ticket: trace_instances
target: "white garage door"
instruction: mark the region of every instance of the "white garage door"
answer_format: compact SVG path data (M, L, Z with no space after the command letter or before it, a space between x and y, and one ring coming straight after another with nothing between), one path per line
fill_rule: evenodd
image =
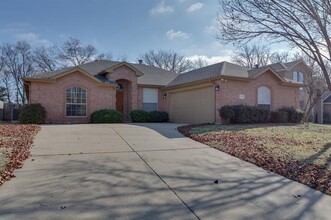
M213 123L215 119L215 94L214 87L206 87L208 88L203 88L186 91L177 92L175 93L171 93L171 100L170 119L172 122L195 123Z

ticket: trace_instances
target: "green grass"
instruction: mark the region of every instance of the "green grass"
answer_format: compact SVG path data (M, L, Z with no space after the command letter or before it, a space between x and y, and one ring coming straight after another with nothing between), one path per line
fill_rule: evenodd
M302 125L286 124L277 125L273 124L259 124L257 125L205 125L191 129L189 133L200 135L211 133L234 132L240 132L250 136L261 137L263 141L260 144L269 149L269 151L278 156L291 158L309 163L322 165L331 170L331 125L321 125L309 124L309 126ZM219 143L216 142L212 143L210 141L209 145L216 147Z

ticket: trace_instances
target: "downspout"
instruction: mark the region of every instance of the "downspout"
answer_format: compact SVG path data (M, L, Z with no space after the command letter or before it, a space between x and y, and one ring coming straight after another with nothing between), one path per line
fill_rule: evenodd
M217 83L213 82L211 78L209 78L209 83L210 83L215 86L214 87L213 90L214 88L214 120L213 124L217 123L216 122L216 112L217 114L216 109L216 94L217 90L216 92L216 87L219 86Z

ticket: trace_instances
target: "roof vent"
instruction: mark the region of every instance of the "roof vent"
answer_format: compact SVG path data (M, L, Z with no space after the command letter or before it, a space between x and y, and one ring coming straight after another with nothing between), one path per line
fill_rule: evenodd
M259 64L255 64L255 68L258 68L259 66Z
M143 64L143 60L139 59L138 62L139 64Z

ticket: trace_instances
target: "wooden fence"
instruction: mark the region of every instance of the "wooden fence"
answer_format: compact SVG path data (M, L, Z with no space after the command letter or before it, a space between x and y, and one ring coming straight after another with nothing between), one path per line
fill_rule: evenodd
M3 103L3 106L1 110L1 104L0 107L0 120L9 121L16 121L18 120L19 112L22 107L23 106L19 104L7 103Z

